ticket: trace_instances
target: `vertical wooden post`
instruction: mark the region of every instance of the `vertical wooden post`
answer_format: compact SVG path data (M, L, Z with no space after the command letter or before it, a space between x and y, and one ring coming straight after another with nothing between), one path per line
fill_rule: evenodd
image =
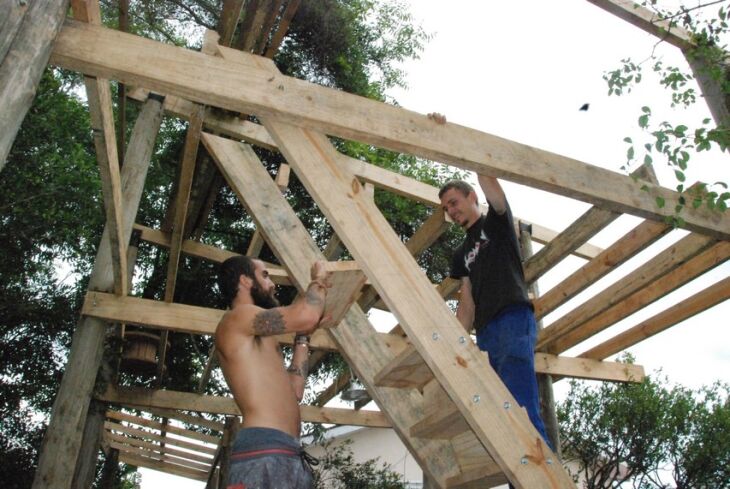
M228 487L229 474L230 470L230 458L232 451L232 449L239 427L238 417L228 417L225 422L225 427L223 437L221 444L221 451L220 468L218 482L218 487Z
M557 418L554 397L552 382L552 376L547 374L537 374L537 379L540 403L541 414L546 430L548 436L554 447L554 450L558 458L562 459L559 431L559 426ZM519 221L519 239L522 250L524 261L533 255L531 225ZM535 299L539 295L539 288L536 280L530 284L528 289ZM537 324L538 331L542 329L542 319Z
M94 386L101 361L107 326L105 321L84 316L75 330L66 369L54 404L51 419L45 435L33 484L33 489L70 489L81 444L81 439ZM129 240L133 222L137 212L154 144L163 114L162 100L150 98L140 113L132 136L127 161L122 172L123 201L126 205L123 211L124 237ZM109 291L113 289L114 281L108 229L105 228L98 250L89 285L90 290Z
M6 0L2 9L4 18L0 24L0 115L0 171L3 169L10 149L22 122L33 101L40 79L49 59L53 42L59 32L68 9L69 0L23 1L12 1Z

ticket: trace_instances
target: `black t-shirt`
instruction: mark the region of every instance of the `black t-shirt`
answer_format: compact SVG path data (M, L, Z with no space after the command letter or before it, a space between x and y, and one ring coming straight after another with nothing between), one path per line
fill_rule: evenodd
M510 206L501 216L491 206L486 216L482 215L468 230L464 243L455 252L452 260L451 277L458 279L468 276L470 280L475 307L474 326L479 329L492 319L507 306L518 304L531 304L528 298L522 265L519 243L515 231Z

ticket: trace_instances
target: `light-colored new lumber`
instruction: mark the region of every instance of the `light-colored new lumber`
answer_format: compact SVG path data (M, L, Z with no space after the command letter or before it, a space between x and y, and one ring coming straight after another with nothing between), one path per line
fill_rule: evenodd
M33 101L39 82L48 62L54 40L60 30L69 5L69 0L51 0L39 2L20 2L8 0L4 2L3 11L6 17L0 25L0 114L0 172L4 167L10 150L23 120Z
M415 179L339 153L340 163L365 182L432 207L440 208L441 204L438 195L438 188ZM278 151L276 144L263 126L235 117L208 112L204 126L212 131L251 143L273 151ZM194 104L178 97L168 96L165 100L166 111L184 119L190 119ZM538 243L547 244L558 236L558 232L531 222L533 239ZM591 259L601 253L603 249L586 242L572 252L580 258ZM142 99L148 91L137 88L128 95L138 100Z
M433 380L423 387L424 400L428 407L424 417L416 423L410 429L410 434L415 437L441 439L451 439L470 430L468 425L455 405L444 390L436 380Z
M272 73L267 69L237 69L240 61L222 59L113 30L67 20L55 43L51 60L55 65L100 77L114 78L126 84L143 86L198 102L263 117L274 117L335 136L358 141L450 164L468 170L484 173L584 201L608 210L659 220L672 215L680 197L677 192L651 184L638 183L628 176L451 123L437 124L427 116L304 81ZM694 208L686 206L683 215L687 229L723 239L730 239L730 215L712 211L705 206ZM662 197L667 204L662 208L656 206L656 197Z
M208 245L192 240L184 240L181 248L183 253L215 262L220 263L233 256L238 256L240 254ZM142 240L164 247L170 247L170 234L160 230L156 230L136 223L133 228L141 232L140 236ZM264 261L264 263L274 283L281 285L292 285L286 272L282 267Z
M109 79L88 77L84 77L93 136L100 173L104 202L112 256L112 265L114 274L115 292L120 295L127 295L127 281L126 244L122 227L122 202L120 169L110 85ZM71 0L75 19L97 25L101 25L101 17L98 0Z
M158 408L151 408L146 411L156 416L172 419L188 424L204 427L214 431L222 432L224 428L224 424L223 423L188 414L173 410Z
M303 184L400 322L408 337L459 408L479 440L488 448L488 452L517 487L575 487L564 468L546 464L529 440L536 439L539 447L543 441L524 413L505 413L496 406L513 397L488 364L486 357L470 342L459 343L458 338L463 329L413 258L372 201L363 194L362 187L355 176L341 169L336 151L325 135L265 117L263 122ZM526 465L518 462L527 453L534 453L535 462Z
M563 351L556 348L555 343L562 337L571 333L580 328L585 323L618 303L635 292L657 280L713 244L715 240L705 236L690 234L671 246L666 250L601 292L597 294L580 306L565 315L539 332L535 350L553 353L559 353Z
M81 314L111 321L157 328L178 332L209 335L213 335L217 326L225 311L221 310L152 300L133 297L118 297L112 294L96 292L88 292ZM318 349L337 350L335 346L324 331L315 331L311 340L311 348ZM293 334L277 335L277 340L283 344L289 345L293 344Z
M553 343L552 348L556 351L561 352L566 350L644 307L659 299L702 274L727 260L730 256L730 242L723 241L716 244L710 248L703 251L651 283L637 290L622 302L607 309L583 324L578 328L559 338Z
M665 224L647 219L632 230L564 280L534 301L535 315L538 320L542 318L569 300L614 269L666 234L671 228Z
M451 445L441 441L417 439L410 436L407 431L410 426L423 416L424 407L423 396L412 390L377 388L373 382L373 377L393 356L391 349L395 339L404 341L396 335L378 336L359 306L352 306L340 326L329 331L339 348L353 368L360 381L364 383L378 405L387 410L388 416L407 447L427 474L442 483L449 477L460 473L456 455ZM293 280L301 292L309 284L309 266L313 261L323 259L323 255L288 203L269 179L265 179L266 171L252 150L242 145L206 134L203 138L203 142L222 169L231 187L235 190L243 204L259 218L259 224L268 231L274 252L285 262ZM353 359L366 359L356 363Z
M256 229L252 237L248 248L245 254L250 257L257 257L260 253L264 243L264 238L260 230ZM290 173L290 169L289 165L282 163L279 168L275 179L278 186L283 194L287 191Z
M348 262L327 262L325 268L332 274L329 280L333 286L327 292L323 317L328 319L320 324L320 328L330 328L338 325L357 298L362 288L366 281L365 275L355 262L350 261Z
M187 468L163 462L146 457L141 457L120 451L119 456L119 462L132 466L148 468L178 476L203 481L207 480L207 472Z
M101 362L107 331L107 322L94 318L82 318L74 333L68 361L54 404L50 421L46 433L32 489L50 488L55 489L66 489L70 487L81 442L82 431L79 427L84 426L93 389ZM133 223L139 204L156 137L163 113L160 101L150 99L144 105L135 124L122 171L122 181L125 241L129 239ZM89 285L90 290L112 290L115 284L111 264L111 254L106 227L99 246Z
M711 286L631 328L596 346L579 355L579 357L600 360L620 352L677 324L730 298L730 277Z
M115 387L110 386L104 393L98 396L99 399L110 403L145 409L150 408L181 409L181 410L238 416L242 415L233 398L172 391L135 388ZM356 411L349 409L317 407L319 406L300 405L300 410L302 421L309 422L378 427L391 427L383 412L362 410Z

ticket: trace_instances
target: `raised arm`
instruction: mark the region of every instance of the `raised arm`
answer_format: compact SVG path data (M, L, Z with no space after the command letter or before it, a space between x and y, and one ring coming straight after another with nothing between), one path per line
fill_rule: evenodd
M478 174L478 181L491 207L500 215L506 211L507 207L507 202L505 194L498 180L494 177Z
M475 304L472 295L470 279L464 276L461 280L460 297L457 309L456 316L459 321L468 333L473 327L475 311Z

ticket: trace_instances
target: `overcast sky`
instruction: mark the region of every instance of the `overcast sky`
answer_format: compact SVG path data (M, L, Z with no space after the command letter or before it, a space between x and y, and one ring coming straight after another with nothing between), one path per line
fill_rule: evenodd
M409 88L390 92L403 107L423 113L440 112L453 122L616 171L624 164L627 146L622 140L625 136L641 139L636 121L643 105L651 106L657 119L682 122L694 129L709 113L701 101L688 113L668 109L668 95L648 78L629 96L609 98L602 74L619 66L620 59L631 56L637 62L649 57L657 39L583 0L513 0L505 2L477 0L411 0L411 12L433 36L420 59L406 64ZM661 367L670 380L694 387L720 380L730 382L730 302L725 302L630 349L649 373ZM588 209L589 205L508 183L504 184L515 216L561 231ZM717 281L730 275L728 262L650 307L568 353L575 355ZM728 156L716 152L693 158L687 181L730 181ZM590 242L604 248L640 222L638 218L622 217ZM539 281L542 294L584 262L574 258ZM637 266L684 235L677 231L631 261L625 269ZM153 471L143 470L143 489L172 486L171 475L159 480ZM660 44L655 50L666 62L685 63L678 49ZM656 161L655 167L662 185L674 187L671 172ZM175 488L201 488L204 484L175 478ZM590 290L603 288L619 279L620 274L612 274ZM564 395L566 381L556 385L556 396ZM577 110L585 103L591 104L587 112ZM575 306L575 302L560 309L561 314ZM553 315L546 317L546 324L555 319Z

